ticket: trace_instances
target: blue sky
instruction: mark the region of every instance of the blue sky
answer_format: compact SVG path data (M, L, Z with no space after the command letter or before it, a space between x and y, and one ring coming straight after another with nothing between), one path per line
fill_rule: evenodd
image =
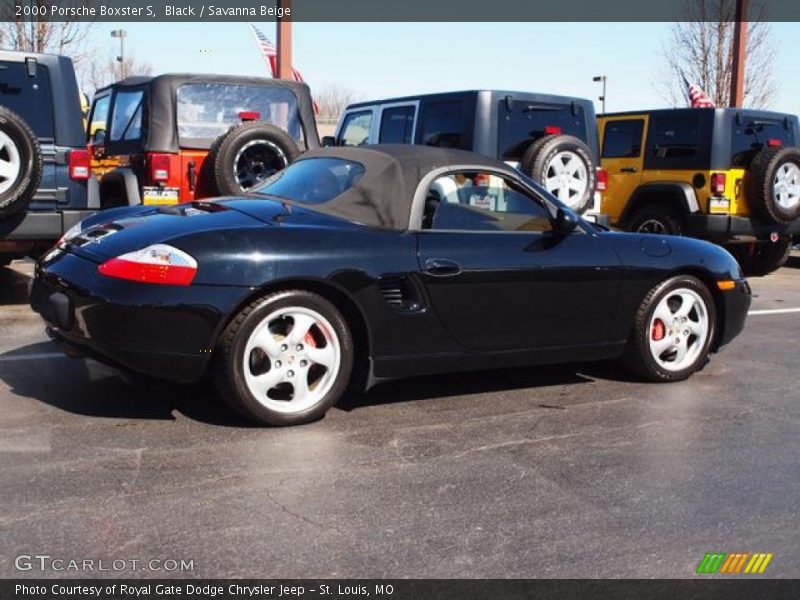
M668 23L294 23L294 63L314 90L335 83L351 88L367 99L445 90L487 88L538 91L595 98L599 93L599 84L591 82L594 75L608 75L608 111L615 111L667 106L654 86L663 76L663 64L658 56L670 36ZM242 74L263 74L267 68L245 23L125 23L128 34L126 49L152 64L156 73L185 71ZM772 109L800 114L800 62L790 41L800 37L800 23L773 23L772 28L777 53L776 76L779 90ZM100 23L95 33L98 48L113 52L116 47L108 32L119 24ZM271 23L257 24L275 42L275 26Z

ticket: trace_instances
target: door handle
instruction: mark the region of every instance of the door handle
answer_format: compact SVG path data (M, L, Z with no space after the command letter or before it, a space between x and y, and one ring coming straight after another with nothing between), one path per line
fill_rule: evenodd
M624 168L620 168L620 172L627 173L635 173L639 170L635 167L622 167Z
M432 258L425 261L425 271L431 275L436 276L451 276L459 274L461 271L461 266L454 261L448 259L436 258Z

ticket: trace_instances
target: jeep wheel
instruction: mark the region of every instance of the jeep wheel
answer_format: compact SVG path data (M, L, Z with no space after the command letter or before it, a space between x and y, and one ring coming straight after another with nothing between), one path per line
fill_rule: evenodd
M770 223L788 223L800 217L800 149L793 147L765 147L754 158L745 176L745 189L751 210L762 219Z
M216 140L209 153L211 190L217 195L238 195L248 190L287 166L297 158L299 151L297 144L286 132L272 125L255 121L237 125Z
M550 135L537 140L523 154L520 165L523 172L529 175L563 203L577 213L583 213L593 204L596 174L589 147L578 138L566 135Z
M750 244L738 244L732 245L727 248L739 263L745 275L750 276L764 276L784 266L789 258L792 247L792 243L790 239L773 242L762 242Z
M43 171L42 156L36 135L22 118L12 111L0 106L0 219L7 218L25 209L38 188Z
M671 208L654 205L650 205L642 208L637 211L630 220L629 231L640 233L668 235L682 235L683 228L681 216L678 212Z

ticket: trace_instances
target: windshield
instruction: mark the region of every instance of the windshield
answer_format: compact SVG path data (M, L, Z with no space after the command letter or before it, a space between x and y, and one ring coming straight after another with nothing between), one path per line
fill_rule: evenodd
M184 84L177 89L177 121L179 138L183 141L189 139L215 139L226 132L231 126L242 122L242 113L254 113L257 120L274 125L289 133L296 140L302 140L302 134L298 117L296 97L289 89L264 85L206 84Z
M327 202L340 195L352 187L364 175L364 167L360 163L334 158L312 158L299 161L279 172L251 191L251 193L270 195L304 204L315 205Z

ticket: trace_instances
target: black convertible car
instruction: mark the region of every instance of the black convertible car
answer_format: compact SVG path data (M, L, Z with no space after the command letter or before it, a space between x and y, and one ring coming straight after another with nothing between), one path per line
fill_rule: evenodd
M296 424L319 418L343 395L357 366L366 365L373 379L514 365L620 358L642 375L656 381L683 380L705 364L707 356L741 332L750 302L750 290L735 260L724 249L695 239L609 232L581 219L532 181L501 162L456 150L409 146L312 150L246 197L165 207L129 207L98 213L69 233L37 266L30 303L47 321L49 334L70 354L86 355L139 372L183 382L195 381L211 370L223 397L247 417L264 424Z

